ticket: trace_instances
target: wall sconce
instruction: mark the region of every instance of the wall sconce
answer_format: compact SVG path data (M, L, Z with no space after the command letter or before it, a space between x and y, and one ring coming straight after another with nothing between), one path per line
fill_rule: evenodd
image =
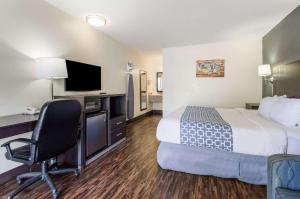
M272 74L271 68L270 64L266 64L262 65L259 65L258 68L258 75L264 78L263 79L263 80L270 83L271 84L271 88L272 90L271 89L272 94L271 94L273 97L274 93L274 80L275 80L273 75Z
M274 83L274 77L272 75L271 68L270 64L265 64L263 65L259 65L258 68L258 75L262 77L263 77L264 80L272 84Z

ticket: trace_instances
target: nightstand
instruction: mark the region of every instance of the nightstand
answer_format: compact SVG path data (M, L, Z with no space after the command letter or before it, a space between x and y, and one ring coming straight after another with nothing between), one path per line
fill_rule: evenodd
M245 105L246 109L258 110L259 106L259 103L246 103Z

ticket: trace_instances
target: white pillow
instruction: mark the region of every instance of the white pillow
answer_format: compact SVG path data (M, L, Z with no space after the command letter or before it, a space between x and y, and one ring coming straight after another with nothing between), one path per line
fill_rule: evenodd
M259 114L265 118L270 119L270 116L274 103L278 101L278 100L287 99L287 96L286 95L278 96L276 95L272 97L267 97L263 98L260 102L260 105L258 110Z
M269 119L270 118L270 114L274 103L277 101L277 97L267 97L263 98L260 102L259 108L258 110L259 114L265 118Z
M292 99L287 98L279 100L278 100L274 103L273 104L270 114L270 119L283 125L289 127L296 127L300 125L300 99Z
M287 98L287 95L285 94L280 96L274 95L273 98L277 98L282 99Z

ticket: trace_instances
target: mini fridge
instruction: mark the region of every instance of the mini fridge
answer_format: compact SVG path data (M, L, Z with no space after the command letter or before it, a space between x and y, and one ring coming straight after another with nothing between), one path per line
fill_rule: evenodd
M98 112L90 113L86 115L86 157L89 158L95 154L96 154L108 146L108 141L107 120L107 116L106 112L100 111Z

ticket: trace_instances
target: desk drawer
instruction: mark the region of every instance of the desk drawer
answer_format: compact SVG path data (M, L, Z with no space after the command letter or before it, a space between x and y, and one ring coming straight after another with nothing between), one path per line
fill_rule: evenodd
M125 137L126 137L126 127L122 127L124 128L120 128L115 130L111 132L111 140L112 144L113 144Z
M126 124L126 120L125 116L121 116L116 118L111 119L111 131L113 131L120 128L125 128Z

